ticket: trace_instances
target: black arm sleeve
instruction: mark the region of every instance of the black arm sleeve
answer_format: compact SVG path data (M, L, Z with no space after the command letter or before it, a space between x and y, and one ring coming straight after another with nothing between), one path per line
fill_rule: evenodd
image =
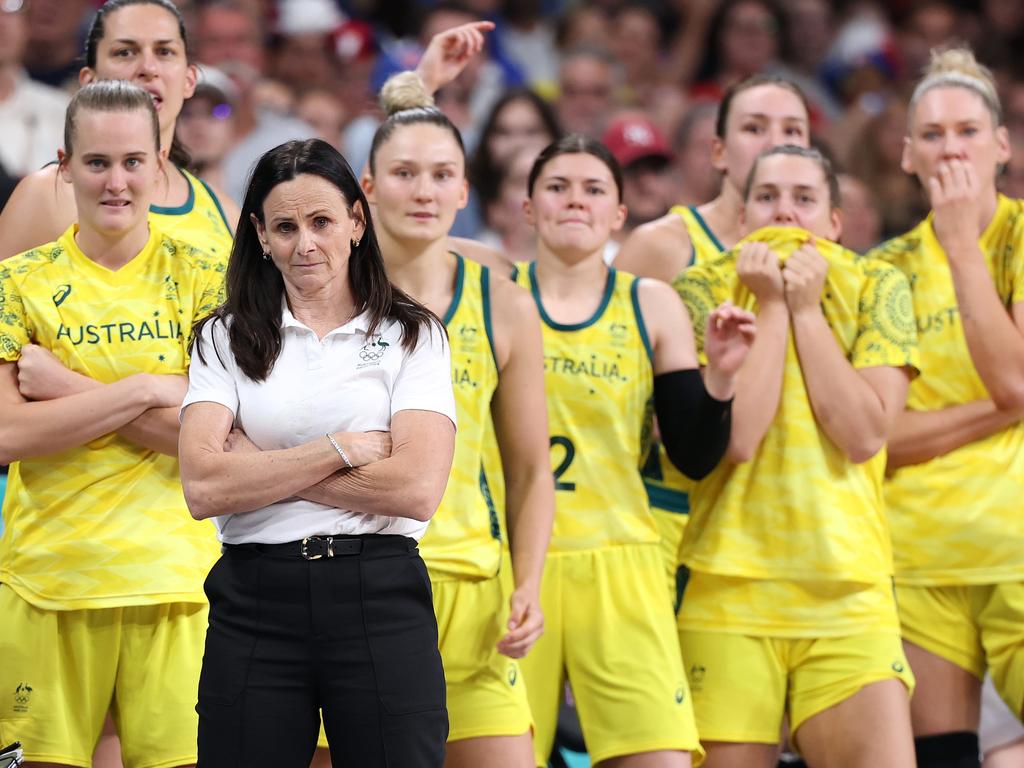
M673 465L691 479L698 480L709 474L717 465L727 450L730 438L732 401L717 401L708 394L698 369L685 369L661 374L654 377L654 392L655 408L662 442Z

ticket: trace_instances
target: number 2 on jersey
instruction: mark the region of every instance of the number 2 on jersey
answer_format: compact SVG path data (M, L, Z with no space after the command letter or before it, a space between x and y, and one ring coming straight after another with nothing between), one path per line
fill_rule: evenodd
M550 445L553 450L557 446L563 447L565 452L560 464L553 471L556 491L575 491L577 485L573 482L564 482L560 479L564 473L568 470L574 459L575 455L575 446L569 438L562 436L551 436L550 441Z

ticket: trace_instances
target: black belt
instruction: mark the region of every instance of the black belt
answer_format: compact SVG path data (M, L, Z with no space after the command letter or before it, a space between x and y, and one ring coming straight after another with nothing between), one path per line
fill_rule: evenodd
M371 552L381 550L415 551L416 543L413 539L397 535L363 534L355 536L312 536L299 540L285 543L273 544L254 543L248 544L223 544L224 551L249 551L280 558L292 558L310 560L358 555L367 550Z

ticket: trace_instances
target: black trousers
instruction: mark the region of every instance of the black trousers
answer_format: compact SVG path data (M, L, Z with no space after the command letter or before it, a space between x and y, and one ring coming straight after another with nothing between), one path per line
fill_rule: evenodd
M443 670L437 647L437 630L428 575L413 540L399 536L358 536L360 551L316 560L281 554L276 548L248 545L229 547L211 570L205 586L210 603L210 616L198 696L198 764L201 768L308 767L316 746L321 710L334 768L439 768L443 765L448 728Z

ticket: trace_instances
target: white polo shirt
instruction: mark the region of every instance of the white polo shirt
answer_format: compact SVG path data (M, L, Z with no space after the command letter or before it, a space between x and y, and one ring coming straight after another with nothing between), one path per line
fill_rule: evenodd
M234 414L236 424L261 450L289 448L319 439L326 442L325 433L390 430L392 415L406 409L436 411L456 422L449 345L437 327L422 328L415 350L406 353L401 344L401 325L389 319L369 338L365 313L319 339L311 329L299 322L285 306L282 315L282 350L266 380L256 383L239 370L231 353L227 330L223 322L208 322L196 344L203 344L205 362L193 351L189 372L189 388L181 408L200 401L220 403ZM229 544L290 542L314 535L399 534L419 540L428 524L408 518L373 515L337 508L292 497L254 511L214 517L221 541Z

